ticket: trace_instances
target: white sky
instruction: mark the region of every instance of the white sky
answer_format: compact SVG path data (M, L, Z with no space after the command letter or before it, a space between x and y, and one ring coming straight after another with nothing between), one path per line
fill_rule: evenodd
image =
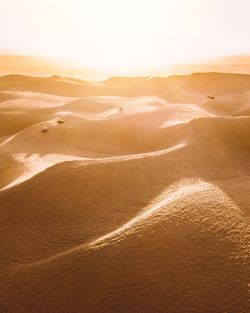
M165 66L173 63L185 61L191 58L250 53L250 0L0 0L0 50L13 52L56 56L69 59L80 65L116 68Z

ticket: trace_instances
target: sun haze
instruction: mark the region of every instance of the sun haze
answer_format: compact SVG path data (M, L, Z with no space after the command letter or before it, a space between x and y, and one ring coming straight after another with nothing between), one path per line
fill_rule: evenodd
M160 67L194 58L207 57L229 54L242 54L250 52L250 35L249 0L212 0L208 1L194 0L185 1L181 0L90 0L10 0L0 2L0 25L2 30L0 38L1 49L12 53L33 54L54 56L73 62L78 65L114 69L121 69L151 67Z
M250 308L250 27L250 0L4 0L0 1L0 313L228 313L250 313Z

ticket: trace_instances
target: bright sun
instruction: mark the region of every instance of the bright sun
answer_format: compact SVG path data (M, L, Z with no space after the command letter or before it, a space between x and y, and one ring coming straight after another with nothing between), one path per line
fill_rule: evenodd
M120 1L115 0L101 1L96 0L88 1L78 1L74 1L74 6L70 9L75 12L70 15L67 7L62 5L63 10L61 17L66 25L65 35L69 41L70 46L74 47L77 46L79 50L69 49L65 49L65 55L70 59L78 63L84 63L86 59L94 66L102 67L129 68L139 67L148 65L156 67L163 56L169 63L178 58L178 53L174 53L165 46L166 40L173 40L170 29L176 28L175 17L172 13L176 7L173 1L136 1L132 0ZM164 11L159 10L159 4L163 5Z
M1 33L1 47L15 52L22 53L49 55L63 58L82 66L129 70L130 69L160 67L194 58L211 56L249 51L249 35L248 0L229 1L225 0L213 0L207 1L195 0L42 0L11 0L0 2L0 28L8 30ZM240 1L242 10L237 10Z

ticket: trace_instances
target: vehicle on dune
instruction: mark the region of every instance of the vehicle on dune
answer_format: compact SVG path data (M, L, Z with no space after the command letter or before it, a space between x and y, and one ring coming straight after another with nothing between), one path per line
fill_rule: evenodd
M60 120L57 120L57 125L60 125L65 123L66 122L62 119L58 119Z
M49 127L44 127L41 129L41 133L45 134L46 133L47 133L49 129L47 128Z
M124 112L124 108L125 107L121 106L119 108L119 114L122 114Z
M208 95L207 98L211 100L215 100L215 96L212 96Z

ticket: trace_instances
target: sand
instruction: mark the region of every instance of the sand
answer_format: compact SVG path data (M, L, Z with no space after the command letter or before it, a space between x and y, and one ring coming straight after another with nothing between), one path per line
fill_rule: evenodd
M187 76L157 77L114 77L101 82L92 82L58 76L38 77L11 74L0 78L0 313L74 313L78 312L97 313L106 312L147 313L199 313L246 313L250 312L250 229L249 225L250 185L250 75L223 73L198 73Z

